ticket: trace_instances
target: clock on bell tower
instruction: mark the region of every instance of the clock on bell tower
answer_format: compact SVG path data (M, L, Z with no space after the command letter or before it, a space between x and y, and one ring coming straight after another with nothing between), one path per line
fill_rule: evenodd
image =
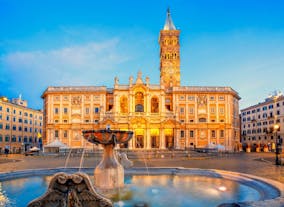
M169 88L175 86L180 86L180 50L179 37L180 31L176 29L175 24L174 26L173 22L171 18L170 11L168 8L167 12L167 16L165 24L163 30L160 31L159 41L160 47L160 84L163 84L165 88Z

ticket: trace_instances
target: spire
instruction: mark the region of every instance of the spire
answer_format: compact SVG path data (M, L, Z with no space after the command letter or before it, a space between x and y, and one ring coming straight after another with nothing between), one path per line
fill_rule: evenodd
M176 28L172 20L170 13L170 9L168 7L167 12L167 16L166 21L164 26L164 30L176 30Z

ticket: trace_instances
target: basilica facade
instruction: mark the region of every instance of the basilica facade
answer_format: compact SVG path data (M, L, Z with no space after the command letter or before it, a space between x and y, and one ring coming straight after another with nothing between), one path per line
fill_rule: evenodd
M121 145L120 148L137 149L184 149L197 147L206 147L211 144L219 144L225 146L226 150L234 150L239 144L240 135L239 114L239 107L238 103L240 98L237 92L230 87L214 87L180 86L180 45L179 40L180 30L177 30L168 11L164 27L160 32L159 40L160 48L160 84L152 84L149 77L142 78L142 73L138 72L137 77L129 77L128 83L122 85L115 76L113 88L108 88L104 86L75 87L48 87L42 95L44 102L44 130L43 137L45 145L57 139L71 147L92 147L82 138L82 130L101 129L108 126L112 129L129 130L134 131L134 138L127 144Z

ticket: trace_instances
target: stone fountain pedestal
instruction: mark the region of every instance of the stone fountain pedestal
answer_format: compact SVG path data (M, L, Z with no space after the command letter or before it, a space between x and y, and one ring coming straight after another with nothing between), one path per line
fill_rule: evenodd
M94 182L95 186L101 190L113 190L124 186L124 169L122 165L118 161L114 148L116 144L127 143L131 139L133 135L133 131L125 131L105 129L106 130L91 130L83 131L83 135L86 140L94 144L102 144L104 151L102 160L99 164L94 171Z
M124 169L122 165L118 162L114 149L114 145L104 145L104 152L102 160L96 168L95 167L94 174L94 185L102 189L107 190L118 188L120 188L124 186Z

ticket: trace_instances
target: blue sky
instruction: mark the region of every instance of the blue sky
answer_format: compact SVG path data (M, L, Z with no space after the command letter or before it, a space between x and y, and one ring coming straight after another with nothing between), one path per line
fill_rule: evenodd
M49 86L90 85L104 85L108 87L113 87L114 77L118 75L120 84L128 83L129 75L136 77L138 70L142 71L143 77L150 76L150 83L159 83L159 49L158 40L159 32L163 27L166 16L166 8L170 6L172 17L176 27L181 30L181 84L195 86L230 86L237 91L242 98L240 102L240 108L261 102L267 96L275 90L284 91L284 1L278 0L181 0L170 1L146 0L141 1L125 0L116 1L112 0L100 1L57 1L53 0L45 1L30 0L24 1L0 0L0 94L12 98L22 94L23 98L29 102L29 106L33 108L42 108L41 94Z

